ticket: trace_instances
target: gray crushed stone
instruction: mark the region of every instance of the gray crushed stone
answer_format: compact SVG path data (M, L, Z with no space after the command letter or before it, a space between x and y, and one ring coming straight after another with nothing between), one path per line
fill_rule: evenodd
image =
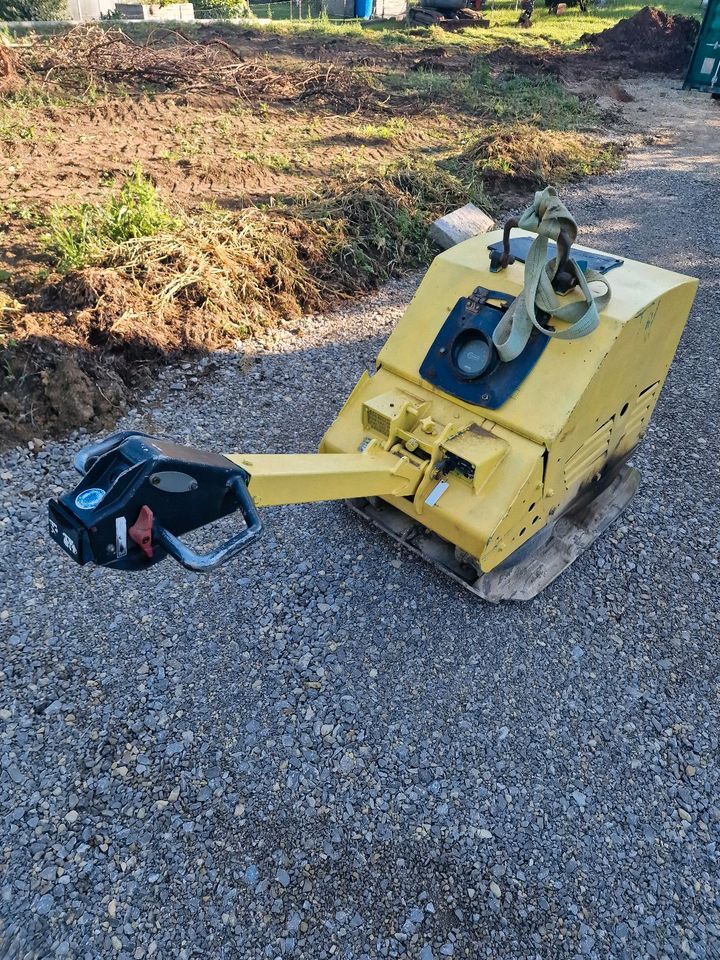
M241 560L206 578L190 574L167 562L138 577L73 566L45 537L45 499L75 482L70 460L87 436L49 443L36 455L18 448L0 457L0 957L98 960L277 958L587 958L635 960L720 957L719 876L718 531L720 258L717 241L718 163L653 165L651 149L631 157L625 173L582 186L568 198L590 244L703 276L698 302L646 441L634 459L644 475L641 491L622 521L541 597L524 606L486 606L396 547L337 503L266 510L266 537ZM357 376L371 361L415 288L413 276L338 314L291 324L250 354L212 358L159 373L156 390L122 423L220 450L312 450Z

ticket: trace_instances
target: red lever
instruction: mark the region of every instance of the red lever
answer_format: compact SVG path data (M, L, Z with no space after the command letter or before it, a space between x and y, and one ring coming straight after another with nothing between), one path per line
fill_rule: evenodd
M150 560L153 556L152 533L154 518L152 510L148 506L143 505L133 526L128 529L128 535L140 548Z

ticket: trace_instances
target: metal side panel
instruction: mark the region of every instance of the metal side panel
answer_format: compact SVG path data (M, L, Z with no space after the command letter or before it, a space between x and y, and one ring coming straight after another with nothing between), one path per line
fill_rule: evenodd
M535 552L511 566L503 567L478 576L475 569L457 558L454 546L426 529L419 523L383 501L362 499L346 501L351 508L377 526L403 546L432 564L476 595L492 603L510 600L526 601L534 598L590 547L593 543L620 515L629 504L637 491L640 480L639 470L623 465L614 480L589 503L560 517L555 523L550 538Z
M709 0L684 82L684 89L696 89L720 95L720 0Z

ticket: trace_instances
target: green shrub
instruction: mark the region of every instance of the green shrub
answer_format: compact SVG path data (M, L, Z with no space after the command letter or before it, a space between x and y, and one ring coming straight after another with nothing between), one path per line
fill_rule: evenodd
M248 18L252 16L248 0L194 0L194 11L196 19L231 19Z
M48 219L48 230L44 238L46 246L59 268L65 270L83 266L97 259L111 246L128 240L151 236L174 225L174 221L151 181L136 167L126 179L117 193L101 205L83 204L72 206L58 206L51 208Z
M0 0L0 21L13 21L17 20L34 21L69 20L69 13L66 0Z

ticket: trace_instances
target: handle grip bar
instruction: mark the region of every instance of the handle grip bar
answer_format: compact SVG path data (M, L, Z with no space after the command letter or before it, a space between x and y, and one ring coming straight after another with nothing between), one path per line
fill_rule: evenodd
M253 501L242 478L238 476L231 481L230 487L234 493L241 513L246 523L246 528L231 537L225 542L206 554L199 554L187 546L176 536L161 525L154 525L153 530L155 541L166 550L169 555L189 571L206 572L214 569L232 559L260 536L263 527Z

